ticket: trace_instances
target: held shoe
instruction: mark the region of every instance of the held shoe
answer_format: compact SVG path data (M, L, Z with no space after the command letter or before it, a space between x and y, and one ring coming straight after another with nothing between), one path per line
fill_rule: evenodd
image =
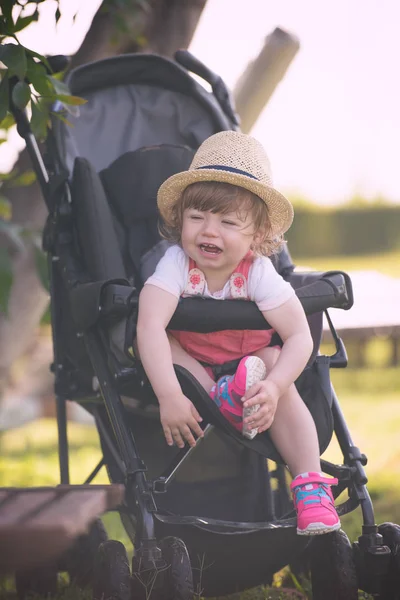
M220 378L212 389L210 395L219 408L221 412L230 423L236 429L249 439L253 439L258 432L257 429L249 429L243 422L243 418L252 414L259 409L259 405L245 409L243 409L242 398L247 390L257 382L265 378L266 374L266 368L264 362L259 358L255 356L247 356L242 359L237 368L235 375L228 375Z
M295 508L297 513L297 533L300 535L319 535L331 532L341 528L340 521L334 505L334 501L331 489L331 485L337 485L338 479L324 477L319 473L310 472L299 475L292 481L291 486Z

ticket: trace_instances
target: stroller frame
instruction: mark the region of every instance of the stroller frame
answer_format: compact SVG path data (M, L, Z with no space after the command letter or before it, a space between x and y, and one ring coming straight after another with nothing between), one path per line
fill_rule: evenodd
M93 413L104 443L123 476L125 487L125 505L120 512L136 516L135 554L148 568L160 561L161 553L157 538L156 525L159 521L167 527L180 527L202 528L205 522L217 531L258 531L293 528L295 520L285 482L285 468L278 463L274 472L268 474L269 513L267 522L232 522L214 519L160 515L157 508L157 495L166 491L180 469L204 441L214 425L206 423L204 440L199 439L194 448L186 447L179 452L166 472L151 481L146 478L146 468L125 418L126 411L117 388L119 383L126 381L134 374L140 376L140 366L123 367L108 350L108 344L102 323L136 313L137 297L133 288L117 280L106 281L98 295L97 316L90 327L82 330L82 336L97 379L104 405L98 404L99 390L93 395L94 403ZM86 286L79 279L79 269L70 253L71 215L71 187L56 161L48 156L43 159L24 112L13 105L12 109L19 135L24 138L49 214L43 238L43 245L48 254L53 334L54 360L51 368L55 376L55 382L60 476L61 484L70 484L66 405L66 399L81 400L81 390L75 389L59 355L56 306L59 291L60 263L72 295ZM321 460L322 471L338 478L339 484L333 492L336 498L346 489L350 497L337 507L340 517L360 506L363 519L362 534L352 547L360 587L370 593L379 593L383 577L387 573L393 551L387 544L375 522L373 506L366 486L367 478L364 469L367 459L353 442L335 393L332 387L332 410L334 429L343 457L343 465L337 465ZM335 272L316 275L303 294L300 288L298 295L307 313L325 311L337 351L329 359L331 368L341 368L347 366L347 355L342 341L337 334L327 311L329 307L351 308L352 302L351 282L344 273ZM198 383L184 369L176 367L178 379L186 378L195 390ZM250 306L245 318L258 328L260 315ZM178 307L173 319L182 319L190 329L190 318L183 307ZM217 80L221 90L221 80L201 65L201 75L212 84ZM90 485L98 471L106 464L104 456L83 483ZM186 52L186 65L194 72L199 70L198 63ZM278 483L278 493L274 495L270 480L274 476ZM303 550L315 540L302 540ZM222 95L226 104L228 96L224 88ZM276 516L277 497L281 514ZM214 300L206 301L215 310ZM191 310L191 300L185 300L186 305Z

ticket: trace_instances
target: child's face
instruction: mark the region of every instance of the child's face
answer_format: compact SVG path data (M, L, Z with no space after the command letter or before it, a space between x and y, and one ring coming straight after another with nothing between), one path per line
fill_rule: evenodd
M182 227L181 242L184 250L207 275L207 270L220 270L229 275L248 252L255 239L253 220L251 212L241 213L234 211L226 214L207 211L202 211L192 208L184 210Z

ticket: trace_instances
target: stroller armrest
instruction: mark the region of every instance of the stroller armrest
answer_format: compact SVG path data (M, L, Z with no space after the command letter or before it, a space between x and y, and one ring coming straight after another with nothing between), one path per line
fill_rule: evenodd
M74 321L80 330L86 330L95 324L100 318L105 319L109 322L117 321L129 314L132 306L132 301L136 295L136 289L131 286L127 280L121 279L113 279L115 280L98 281L79 284L71 290L69 295L71 306L71 310Z
M168 326L169 329L200 332L205 333L229 329L252 329L259 330L271 328L254 302L243 300L227 301L223 302L219 300L198 298L185 298L181 300ZM296 293L307 315L318 312L332 307L337 308L348 309L352 306L353 300L350 278L344 273L336 271L324 273L312 273L314 281L296 289Z
M306 314L310 314L326 308L339 308L344 310L348 310L354 305L354 300L351 279L347 273L340 271L330 271L324 272L312 271L310 272L295 272L291 273L288 279L294 289L300 300L309 296L325 296L324 289L317 286L310 288L310 285L314 284L318 281L323 281L330 284L335 298L331 306L324 306L316 311L312 310L313 304L305 306L302 301ZM309 299L307 302L311 302Z

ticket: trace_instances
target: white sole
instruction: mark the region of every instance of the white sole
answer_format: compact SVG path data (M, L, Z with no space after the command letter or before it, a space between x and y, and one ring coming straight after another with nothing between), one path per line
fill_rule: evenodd
M322 523L318 522L310 524L305 530L300 530L297 528L297 535L309 536L320 535L329 533L337 530L341 528L341 523L339 522L335 525L329 527Z
M247 373L246 376L246 391L257 382L265 379L267 372L264 362L258 357L252 356L247 359L246 364ZM257 405L243 409L243 420L259 410L260 406L258 403ZM258 433L258 429L256 428L249 430L244 429L244 425L243 423L242 435L248 439L253 439Z

